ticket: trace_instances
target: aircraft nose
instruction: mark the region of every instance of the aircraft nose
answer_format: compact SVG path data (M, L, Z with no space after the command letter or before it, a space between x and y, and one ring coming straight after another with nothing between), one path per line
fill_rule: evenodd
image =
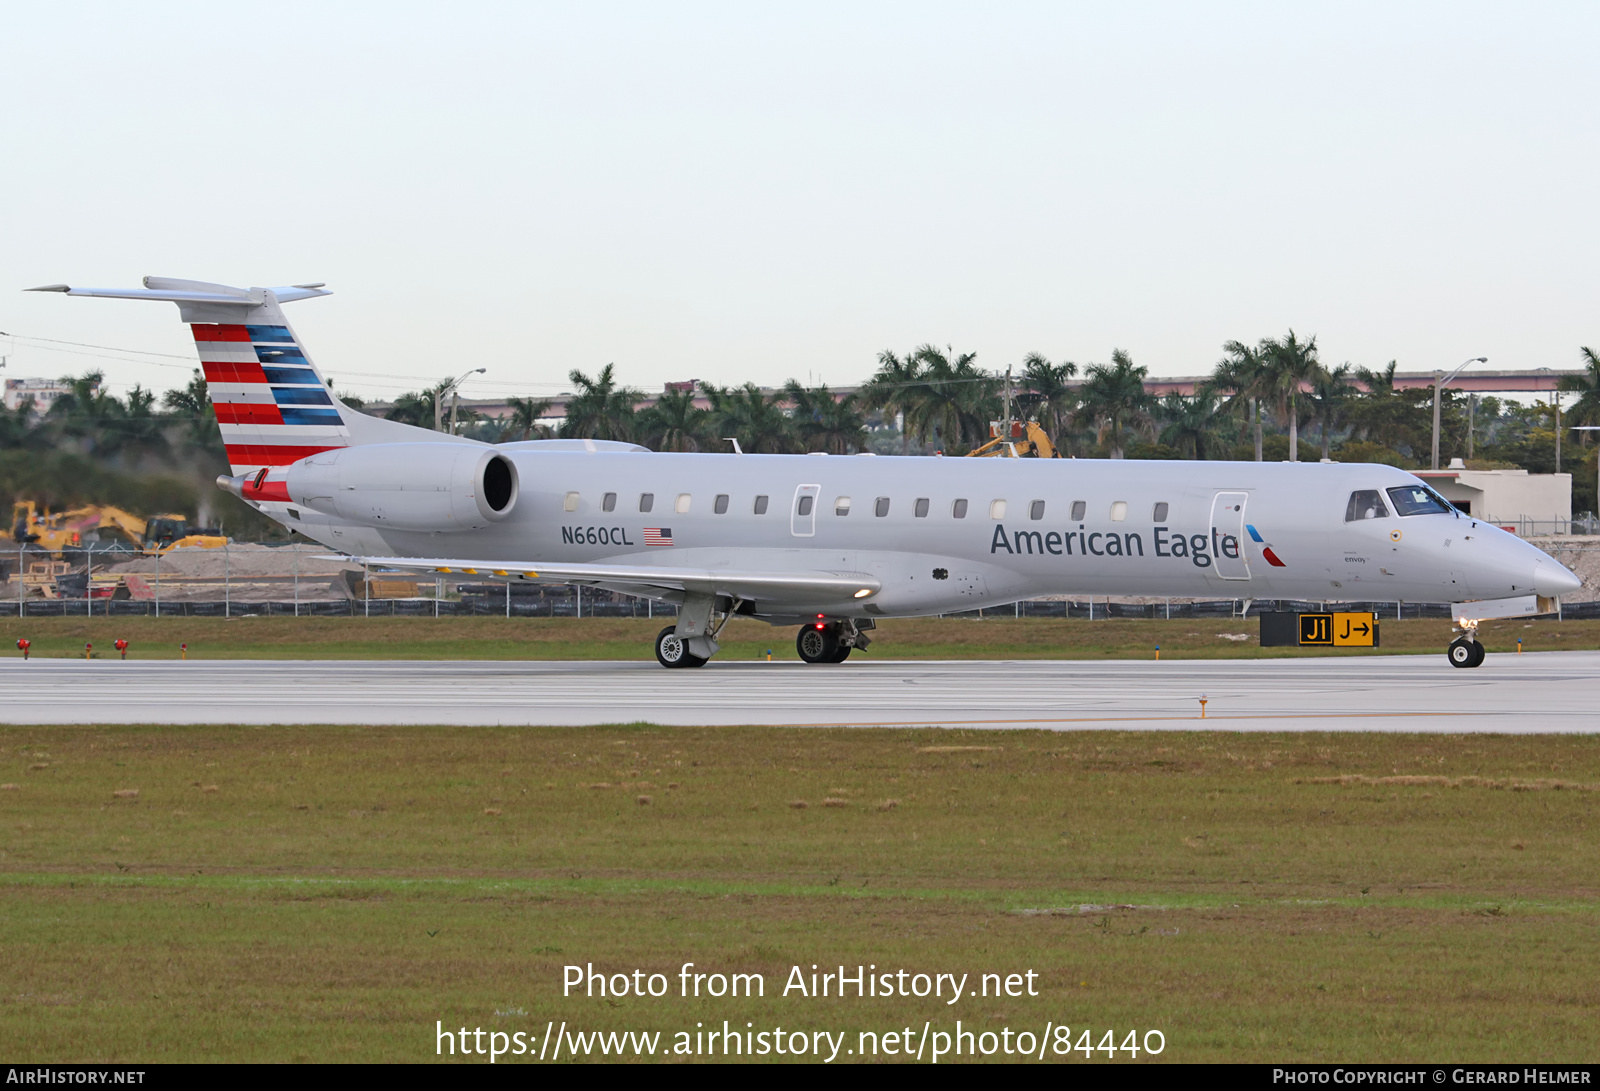
M1581 589L1582 581L1576 574L1552 559L1541 559L1535 567L1534 585L1537 595L1548 597L1556 597L1573 593Z

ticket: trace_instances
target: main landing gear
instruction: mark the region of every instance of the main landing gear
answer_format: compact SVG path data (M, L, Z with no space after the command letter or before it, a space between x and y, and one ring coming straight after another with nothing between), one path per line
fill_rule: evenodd
M1456 635L1447 648L1447 658L1453 667L1462 668L1475 668L1481 665L1485 658L1485 651L1477 636L1477 622L1467 622L1459 625L1453 630Z
M874 627L872 622L847 619L837 622L820 622L809 623L802 627L797 636L796 645L798 654L803 661L810 664L841 663L848 658L852 650L859 648L864 650L871 641L863 630Z
M701 667L708 661L707 657L698 656L690 652L686 640L678 635L675 626L669 626L660 631L655 640L655 655L662 667L672 668Z

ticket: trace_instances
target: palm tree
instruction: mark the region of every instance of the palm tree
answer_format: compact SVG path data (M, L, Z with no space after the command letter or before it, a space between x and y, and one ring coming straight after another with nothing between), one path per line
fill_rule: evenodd
M1256 349L1262 362L1261 393L1275 400L1278 420L1288 419L1289 461L1298 461L1298 402L1302 386L1313 380L1320 367L1315 337L1302 343L1291 328L1284 339L1264 338Z
M561 437L625 441L632 440L636 404L645 397L640 390L615 385L614 364L607 363L593 380L577 369L569 372L569 379L578 389L578 394L567 403L566 417L560 429Z
M713 414L695 404L696 394L691 390L663 393L651 407L639 414L639 438L647 445L658 451L691 452L701 450L704 445L716 442L710 430Z
M1348 415L1361 439L1375 442L1394 450L1409 446L1413 447L1417 437L1414 425L1415 408L1404 392L1395 386L1396 361L1391 360L1381 372L1357 367L1356 377L1367 389L1367 395L1358 399L1351 405Z
M0 405L0 449L36 449L48 446L48 432L41 421L36 421L34 416L35 400L32 395L27 395L20 401L16 410L7 410Z
M1311 382L1312 388L1309 396L1320 426L1321 457L1328 460L1331 450L1331 432L1343 421L1344 409L1356 394L1356 388L1348 381L1353 368L1347 363L1331 370L1319 367Z
M1174 392L1163 398L1160 403L1160 412L1164 425L1159 436L1160 442L1182 450L1191 450L1195 459L1203 460L1207 459L1207 443L1213 438L1220 409L1218 395L1202 389L1191 397Z
M907 421L908 430L912 428L925 443L931 434L944 449L984 440L987 434L987 423L998 411L998 380L976 367L976 353L955 354L949 347L943 353L929 343L916 350L914 355L922 369L915 406Z
M864 407L900 415L901 421L902 453L908 453L910 430L921 388L922 366L915 352L907 353L903 358L887 350L878 353L879 369L861 389Z
M386 414L386 418L430 430L435 429L435 400L451 387L451 380L447 378L432 386L419 392L406 392L396 398Z
M91 371L77 377L66 376L61 380L70 388L53 402L46 417L64 435L78 441L79 448L86 454L103 457L115 454L117 445L115 435L106 431L105 426L123 414L124 406L103 388L103 372Z
M1114 349L1111 365L1090 365L1086 372L1086 380L1079 391L1081 406L1078 412L1080 419L1092 423L1096 430L1096 443L1109 444L1112 458L1123 459L1123 432L1129 425L1148 421L1150 408L1155 400L1143 387L1147 369L1133 365L1130 354L1120 349Z
M784 389L793 406L792 424L795 434L807 451L825 451L832 454L847 454L866 446L865 415L861 408L861 398L853 393L837 397L823 385L807 389L792 378Z
M1259 352L1236 340L1224 343L1225 356L1215 367L1207 386L1209 391L1227 392L1229 396L1223 403L1223 411L1237 415L1242 408L1248 410L1248 417L1253 427L1255 461L1263 461L1263 442L1260 412L1261 391L1263 386L1264 366Z
M709 384L704 388L712 403L712 412L718 438L729 437L739 440L740 449L748 453L785 453L793 450L792 423L780 404L785 396L780 392L769 397L752 382L737 388L718 388Z
M1059 448L1065 429L1064 425L1077 401L1076 393L1067 382L1078 373L1078 366L1069 360L1055 365L1038 353L1029 353L1024 360L1023 391L1018 400L1043 428Z
M1568 426L1583 424L1600 426L1600 355L1593 348L1583 347L1580 351L1586 374L1579 376L1564 376L1560 381L1559 390L1580 393L1578 401L1563 413ZM1580 432L1582 443L1587 446L1591 432Z
M512 397L507 400L512 412L507 422L508 433L520 432L519 439L526 442L536 434L541 438L547 437L550 433L549 427L540 423L541 419L546 416L552 404L552 400Z

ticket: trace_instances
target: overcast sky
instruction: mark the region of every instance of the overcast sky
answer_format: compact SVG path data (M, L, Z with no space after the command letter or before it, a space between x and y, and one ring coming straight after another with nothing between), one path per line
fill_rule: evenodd
M1580 344L1599 344L1597 216L1600 6L1593 3L949 4L185 4L157 2L8 5L0 77L0 328L8 333L187 356L191 345L172 305L19 294L31 285L135 286L145 273L254 286L325 280L336 296L290 305L306 347L339 388L381 398L483 365L467 395L546 394L568 389L567 372L615 363L623 381L654 391L669 379L857 382L872 372L878 351L947 343L997 370L1033 351L1087 365L1123 347L1156 375L1207 371L1226 340L1316 334L1326 362L1429 370L1482 354L1501 367L1575 367ZM10 377L103 369L115 385L179 386L192 366L181 359L115 360L0 338Z

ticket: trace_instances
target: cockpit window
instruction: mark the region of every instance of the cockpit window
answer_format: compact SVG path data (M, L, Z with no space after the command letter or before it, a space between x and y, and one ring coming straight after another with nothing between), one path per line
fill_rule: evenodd
M1397 513L1402 516L1425 514L1451 513L1453 509L1449 504L1430 489L1420 485L1395 487L1386 490Z
M1350 522L1368 519L1388 518L1389 513L1380 492L1376 490L1363 490L1351 493L1347 508L1345 521Z

